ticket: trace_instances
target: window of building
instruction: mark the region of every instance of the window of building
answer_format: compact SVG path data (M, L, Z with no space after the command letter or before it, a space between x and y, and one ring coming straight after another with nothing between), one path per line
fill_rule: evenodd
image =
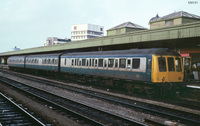
M103 28L100 28L100 31L103 31Z
M169 57L167 58L168 62L168 71L175 71L174 60L174 58L173 57Z
M121 34L121 29L117 29L119 30L116 30L116 34Z
M165 72L166 70L166 61L165 57L160 57L158 58L159 70L161 72Z
M174 25L174 21L172 20L167 20L169 21L165 21L165 26L169 27L167 26L173 26Z
M139 69L140 65L140 59L132 59L132 68L135 69Z
M126 59L120 59L119 62L119 68L125 68L126 66Z
M108 59L108 67L111 68L113 67L114 63L114 59Z
M77 26L74 26L74 30L77 30Z

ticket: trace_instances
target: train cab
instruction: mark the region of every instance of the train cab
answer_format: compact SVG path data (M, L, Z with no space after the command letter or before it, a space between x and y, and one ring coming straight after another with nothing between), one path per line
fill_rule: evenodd
M184 73L183 72L182 60L181 56L167 55L152 55L152 82L156 83L173 82L183 82Z

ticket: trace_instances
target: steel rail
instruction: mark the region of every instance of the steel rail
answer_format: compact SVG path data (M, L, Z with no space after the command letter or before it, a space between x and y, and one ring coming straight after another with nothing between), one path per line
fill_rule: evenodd
M23 114L23 116L27 117L30 121L32 124L39 126L45 126L45 124L36 118L21 107L13 101L6 96L0 92L0 96L1 96L14 107L19 111L20 111L21 114Z
M127 122L131 124L136 125L147 126L147 125L140 122L138 122L134 120L132 120L128 118L123 117L118 115L112 114L106 111L105 111L95 108L85 105L81 103L77 103L80 104L89 108L96 109L96 110L107 114L119 119L125 120L125 122ZM33 89L34 88L37 90L41 90L40 91L56 96L57 98L58 96L54 94L48 92L34 87L26 85L27 86ZM18 88L16 85L16 83L24 85L25 84L12 80L8 80L11 81L15 82L15 85L11 85L14 86L17 88ZM92 123L98 123L98 125L105 125L101 123L95 121L95 122ZM79 114L81 116L85 118L90 119L91 122L91 119L83 115ZM1 81L3 81L5 83L10 83L5 81L6 80L1 79ZM70 111L76 114L78 113L71 111L73 110L68 110ZM69 99L66 99L71 101L73 102L75 102ZM38 97L35 93L34 96L37 96ZM43 98L43 100L47 100L45 99ZM24 86L23 88L25 88ZM26 90L25 92L27 92ZM50 102L49 100L48 102ZM54 105L56 105L55 103ZM52 104L52 101L51 102Z

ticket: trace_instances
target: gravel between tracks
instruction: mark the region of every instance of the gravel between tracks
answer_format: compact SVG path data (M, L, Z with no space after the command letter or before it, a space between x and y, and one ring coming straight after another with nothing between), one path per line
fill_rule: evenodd
M143 119L148 119L155 120L161 122L167 121L166 120L160 117L156 116L152 116L152 115L139 112L120 106L116 105L103 101L93 98L88 97L81 94L76 93L72 92L62 89L55 87L49 86L39 83L30 81L17 77L3 73L0 73L2 75L6 77L12 78L13 80L30 85L31 85L38 88L43 89L60 96L71 99L72 100L83 103L89 106L96 107L100 109L114 113L116 113L119 115L124 116L128 118L143 122L145 120ZM95 89L91 87L82 86L80 85L67 83L59 82L63 84L86 89L90 90L94 90L98 92L102 92L104 93L122 97L139 101L147 102L148 103L155 104L171 108L175 108L179 110L190 111L188 112L196 113L200 114L200 112L199 111L186 108L173 105L155 101L143 99L127 96L120 94L113 93L97 89ZM48 116L48 111L50 110L41 109L44 114L45 112ZM36 107L38 105L32 105ZM55 81L57 84L58 82L59 81ZM183 125L181 124L179 124L179 126ZM61 123L63 119L61 119Z

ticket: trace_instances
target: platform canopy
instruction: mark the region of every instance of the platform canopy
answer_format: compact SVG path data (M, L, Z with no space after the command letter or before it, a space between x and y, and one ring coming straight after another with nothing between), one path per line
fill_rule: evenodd
M170 27L147 30L135 31L124 34L116 35L90 39L79 41L74 41L63 44L54 45L50 46L45 46L26 49L15 51L0 53L0 57L6 56L17 55L29 54L46 53L63 51L70 50L76 50L86 48L93 48L117 46L122 48L121 44L122 45L132 46L130 47L133 48L136 46L133 44L139 44L142 46L150 48L155 48L155 46L160 44L161 43L172 43L170 44L176 43L176 47L184 45L185 46L191 45L196 46L200 45L200 21L198 21L198 22L179 25Z

